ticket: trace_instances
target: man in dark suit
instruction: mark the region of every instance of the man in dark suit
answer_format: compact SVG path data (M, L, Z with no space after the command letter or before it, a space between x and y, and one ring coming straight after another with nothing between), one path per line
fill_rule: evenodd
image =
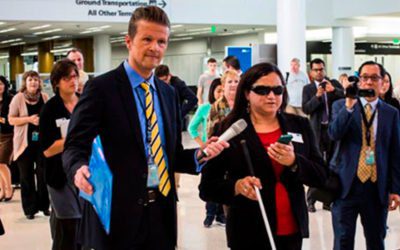
M166 83L169 84L174 87L177 93L178 93L179 99L180 100L182 120L184 120L185 116L192 110L193 110L196 105L198 101L197 97L196 96L191 89L187 86L185 82L178 77L171 74L168 66L166 65L159 65L155 70L155 76Z
M315 134L316 140L325 162L327 163L330 159L332 150L332 143L327 132L329 123L331 119L331 111L332 103L337 100L344 97L343 87L335 80L330 80L326 77L325 64L323 60L317 58L311 61L310 63L312 83L303 86L302 103L302 109L305 114L309 115L312 128ZM310 188L307 193L308 212L315 212L315 201L312 197L313 188ZM330 211L330 204L324 204L323 208Z
M362 64L359 69L360 79L360 89L371 89L375 91L375 95L371 97L362 97L358 99L347 98L333 103L333 119L329 127L329 136L337 143L334 155L331 162L330 167L339 175L342 187L342 191L339 198L335 201L332 207L332 216L334 231L334 249L353 249L357 217L360 215L366 241L367 249L384 249L384 240L386 233L386 225L388 209L393 210L400 204L400 163L398 155L400 148L400 124L398 111L378 98L382 84L382 80L385 74L384 68L376 62L369 61Z
M162 59L168 43L170 27L169 19L163 10L154 6L138 8L133 12L125 40L129 54L128 59L117 68L94 79L85 88L71 118L63 156L64 167L69 178L81 191L92 195L94 189L88 181L90 175L88 164L92 142L96 135L100 135L105 157L113 175L112 207L110 227L110 234L106 234L92 205L85 201L78 239L83 246L96 249L175 249L177 236L176 209L177 194L175 189L174 172L196 173L197 161L201 151L183 150L181 142L180 113L177 94L172 87L167 85L155 77L152 72ZM228 144L224 142L217 142L215 137L213 142L209 142L206 149L208 153L206 161L219 154Z

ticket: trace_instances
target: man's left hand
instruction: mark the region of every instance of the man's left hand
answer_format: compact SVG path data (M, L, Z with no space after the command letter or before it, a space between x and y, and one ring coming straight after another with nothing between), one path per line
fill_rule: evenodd
M396 209L400 204L400 196L397 194L390 194L389 197L389 211L392 211Z
M209 138L206 143L204 148L201 149L206 152L208 156L203 158L203 159L201 162L210 160L220 154L224 149L229 147L229 143L228 143L225 141L219 141L218 143L218 137L212 136L214 137ZM201 153L201 151L200 149L197 153L197 157L200 157Z
M332 92L336 89L335 88L330 81L326 80L326 89L325 87L326 92Z

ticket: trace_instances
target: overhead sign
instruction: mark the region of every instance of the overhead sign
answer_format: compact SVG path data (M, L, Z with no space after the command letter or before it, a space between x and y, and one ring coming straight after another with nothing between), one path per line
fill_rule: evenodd
M169 15L170 11L170 0L59 0L55 1L51 0L15 0L11 1L7 0L0 0L0 5L2 10L8 10L2 12L0 19L3 20L26 20L28 19L32 21L59 21L80 22L84 21L103 22L115 22L124 23L128 22L131 15L134 10L139 7L150 6L157 6L161 8ZM33 10L41 10L39 11L31 11Z

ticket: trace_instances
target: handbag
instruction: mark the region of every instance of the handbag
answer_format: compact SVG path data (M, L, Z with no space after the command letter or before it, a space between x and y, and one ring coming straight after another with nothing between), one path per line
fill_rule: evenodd
M325 204L330 204L334 201L340 196L341 190L341 185L339 177L334 171L330 170L328 172L328 177L325 182L323 186L318 188L314 187L310 187L309 191L312 199L322 202Z

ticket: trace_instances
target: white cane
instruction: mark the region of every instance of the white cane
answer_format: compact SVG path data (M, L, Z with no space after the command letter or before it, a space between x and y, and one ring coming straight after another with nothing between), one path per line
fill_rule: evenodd
M269 240L272 250L276 250L276 248L272 233L268 219L266 213L262 198L259 190L258 187L254 186L254 188L256 192L257 198L262 216L267 232ZM253 165L252 164L247 146L245 140L241 140L241 142L245 157L251 176L255 177Z

